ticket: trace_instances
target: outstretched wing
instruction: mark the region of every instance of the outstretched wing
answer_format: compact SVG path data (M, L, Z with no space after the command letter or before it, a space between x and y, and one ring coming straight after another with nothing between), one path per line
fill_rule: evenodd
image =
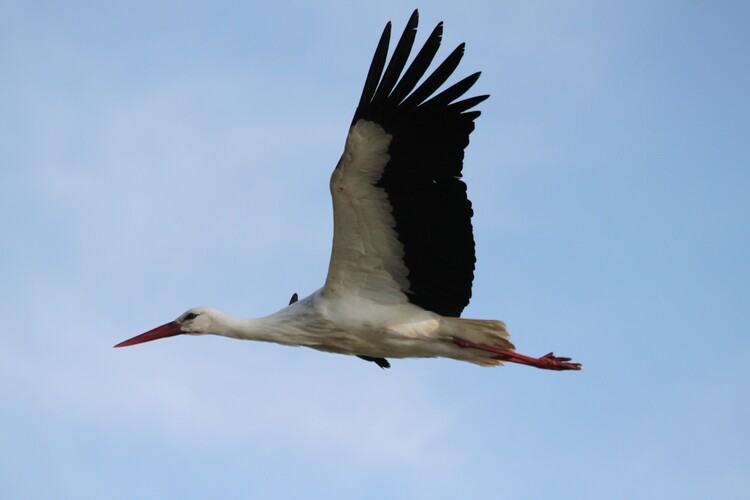
M387 24L378 44L347 139L344 152L331 178L334 215L334 235L332 255L323 294L354 295L384 304L393 304L407 301L444 316L458 316L470 300L475 258L471 220L472 210L461 175L464 151L480 111L469 111L489 96L485 95L459 100L477 80L481 73L476 73L435 94L456 68L463 55L464 45L460 45L428 76L427 69L441 45L442 23L438 24L411 63L406 66L416 35L419 14L414 11L386 67L391 25Z

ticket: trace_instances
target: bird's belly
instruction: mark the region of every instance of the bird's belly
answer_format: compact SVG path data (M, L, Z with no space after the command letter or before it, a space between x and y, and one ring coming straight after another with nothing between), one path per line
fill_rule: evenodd
M290 322L296 322L296 331L300 334L288 337L289 345L301 345L322 351L350 355L399 358L416 357L431 357L445 355L447 350L453 347L450 341L453 333L441 316L408 303L394 305L375 302L355 295L346 297L337 296L333 301L319 291L297 303L307 307L307 314L281 320L288 328Z
M316 335L315 341L307 346L321 351L352 355L363 355L377 357L406 358L411 357L431 357L440 355L444 352L443 343L449 344L449 338L441 334L439 320L435 319L385 325L364 323L344 329L330 330L322 335Z

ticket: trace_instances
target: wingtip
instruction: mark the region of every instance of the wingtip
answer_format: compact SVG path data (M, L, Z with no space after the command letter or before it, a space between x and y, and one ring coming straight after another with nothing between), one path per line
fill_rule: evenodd
M405 30L406 31L410 30L417 31L418 26L419 22L419 14L418 9L415 9L408 20L406 25Z

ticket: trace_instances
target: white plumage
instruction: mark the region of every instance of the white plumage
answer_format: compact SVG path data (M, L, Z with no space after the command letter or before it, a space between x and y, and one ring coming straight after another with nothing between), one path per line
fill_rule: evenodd
M297 302L296 293L288 307L262 318L236 318L210 308L192 308L175 320L114 346L121 347L180 334L213 334L248 340L265 341L360 357L385 368L390 366L386 358L448 357L490 367L508 361L554 370L580 370L580 365L550 354L537 359L516 353L502 321L463 319L458 317L470 300L475 260L471 222L472 210L461 176L463 153L479 112L470 110L489 96L478 96L459 100L479 78L478 72L436 94L455 69L463 55L463 43L431 73L426 72L440 45L442 23L437 26L407 68L419 16L415 10L386 67L391 26L388 22L378 45L342 154L330 180L334 219L334 235L328 275L324 287Z

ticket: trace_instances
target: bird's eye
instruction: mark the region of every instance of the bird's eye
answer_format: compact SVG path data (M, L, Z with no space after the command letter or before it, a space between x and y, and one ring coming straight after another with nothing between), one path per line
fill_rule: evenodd
M184 317L183 321L186 321L195 319L198 315L195 313L189 313Z

